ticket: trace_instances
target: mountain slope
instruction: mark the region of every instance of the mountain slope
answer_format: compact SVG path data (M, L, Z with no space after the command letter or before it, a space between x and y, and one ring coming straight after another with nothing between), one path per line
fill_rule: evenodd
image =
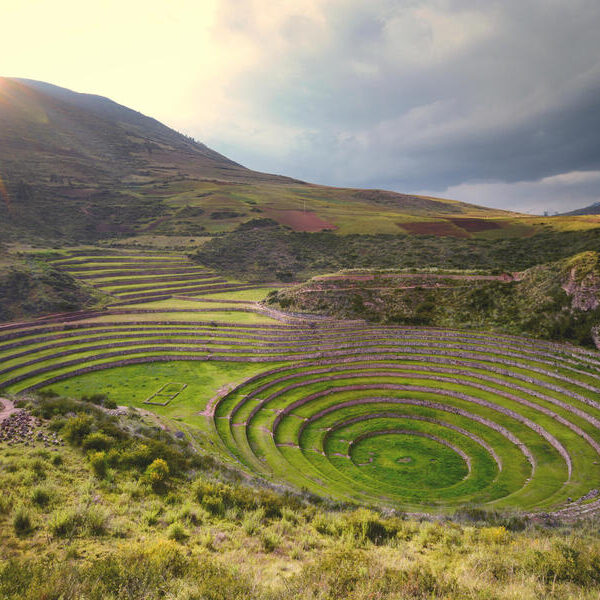
M252 172L205 146L178 133L155 120L100 96L78 93L46 83L22 79L0 78L0 124L2 135L0 154L4 170L12 180L20 176L30 183L49 180L53 175L72 179L71 183L89 183L114 182L128 177L146 179L172 170L176 174L199 177L217 177L224 172L228 180L251 180L255 179L275 181L284 179ZM35 163L23 164L21 159L36 154L38 158Z
M0 169L2 205L0 209L1 232L12 237L30 232L49 238L91 239L132 229L137 220L161 217L166 212L158 193L188 180L211 179L233 182L283 183L294 180L250 171L216 152L152 119L103 97L78 93L45 83L19 79L0 78Z
M336 188L309 184L286 177L252 171L201 144L140 113L97 95L81 94L46 83L22 79L0 78L0 236L15 241L92 242L102 238L135 236L145 233L186 236L209 235L231 231L256 217L271 219L296 231L334 230L337 234L424 234L465 238L495 238L528 236L539 230L545 223L529 223L523 216L453 201L385 191Z
M445 326L500 330L515 334L532 334L537 337L571 341L584 345L600 347L597 331L600 324L600 257L597 252L587 251L558 261L534 266L518 273L501 273L432 270L394 271L352 271L317 277L297 286L274 292L269 297L270 303L279 305L282 309L379 322L441 327Z
M563 213L570 216L589 215L600 215L600 202L596 202L588 206L565 213Z

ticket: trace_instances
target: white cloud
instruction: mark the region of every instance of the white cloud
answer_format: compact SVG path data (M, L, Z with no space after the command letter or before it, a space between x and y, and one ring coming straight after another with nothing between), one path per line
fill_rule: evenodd
M563 173L541 179L540 183L544 185L554 185L559 184L565 186L570 186L579 184L594 183L600 182L600 171L572 171L567 173Z

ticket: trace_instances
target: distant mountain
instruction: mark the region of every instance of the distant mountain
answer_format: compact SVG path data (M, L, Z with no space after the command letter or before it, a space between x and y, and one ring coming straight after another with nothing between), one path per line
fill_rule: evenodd
M252 171L196 141L140 113L100 96L78 93L46 83L22 79L0 78L0 240L92 242L101 238L152 233L185 236L209 235L231 231L241 224L257 219L269 219L298 231L334 230L338 233L412 233L454 237L530 235L531 226L513 227L517 215L453 201L378 190L362 190L317 186L286 177Z
M586 215L596 215L600 214L600 202L596 202L588 206L565 213L564 214L569 216Z

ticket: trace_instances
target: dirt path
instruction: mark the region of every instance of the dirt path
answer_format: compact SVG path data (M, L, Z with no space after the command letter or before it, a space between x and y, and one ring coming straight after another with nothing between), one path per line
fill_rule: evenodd
M9 400L4 398L0 398L0 423L1 423L12 414L20 409L15 408L14 404Z
M214 417L214 415L218 401L235 387L233 383L223 385L219 388L214 396L208 401L204 410L196 413L197 415L209 417L209 418Z
M509 282L516 278L520 273L506 273L499 275L480 275L458 274L430 273L383 273L378 275L379 279L415 279L419 278L426 279L444 279L474 281L498 281ZM320 281L352 280L355 281L371 281L375 280L375 275L371 274L342 274L338 275L329 275L317 276L312 279Z

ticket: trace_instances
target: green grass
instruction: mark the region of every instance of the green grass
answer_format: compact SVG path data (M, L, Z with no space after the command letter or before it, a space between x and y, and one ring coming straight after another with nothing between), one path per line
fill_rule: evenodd
M418 365L413 365L415 373L400 374L396 377L369 377L357 368L348 374L360 375L358 382L372 386L373 391L364 392L356 391L331 394L301 405L281 421L274 442L263 432L271 429L279 411L308 395L327 390L333 385L340 387L357 382L356 378L310 384L310 378L302 377L302 370L295 370L297 378L272 385L255 399L246 399L229 424L224 418L244 396L265 382L274 381L274 374L258 381L224 399L217 408L215 427L224 443L251 468L271 477L287 479L296 485L324 493L352 498L364 497L376 502L387 502L384 496L401 498L404 506L416 507L421 502L439 507L451 505L456 499L460 502L492 502L510 506L551 506L571 495L576 498L586 492L592 480L599 481L600 473L590 474L589 465L598 457L590 446L565 426L523 405L470 386L476 379L462 377L461 385L418 379ZM323 432L345 419L356 417L358 411L367 416L374 407L362 405L335 410L335 420L320 419L300 433L301 419L352 400L359 400L365 395L378 395L377 387L385 389L379 396L438 400L438 393L425 393L418 391L396 391L384 388L386 383L414 386L422 385L452 392L466 390L468 394L513 410L539 424L562 441L571 456L574 471L570 483L563 485L567 475L564 461L550 445L524 424L515 422L511 417L475 404L443 395L439 396L446 405L464 408L491 420L514 432L532 451L537 463L536 472L529 484L525 483L530 467L512 444L488 428L463 418L461 426L489 441L510 468L505 468L496 481L490 483L490 457L472 440L468 440L469 454L474 458L473 471L476 476L465 484L454 489L409 493L399 479L393 487L393 475L372 481L367 464L359 469L347 459L348 445L346 440L377 429L365 429L365 423L353 425L354 433L344 430L332 434L325 445ZM587 430L593 438L596 432L588 423L550 403L545 403L554 413ZM413 405L384 404L378 409L399 412L421 410ZM441 413L434 418L443 421L455 419L451 413ZM294 381L305 384L281 394ZM324 450L329 458L323 457L312 448ZM271 394L278 396L268 402L261 400ZM248 422L257 407L261 410ZM541 407L545 402L532 397ZM300 445L302 451L288 445ZM488 467L481 466L487 461Z
M197 414L205 410L207 402L225 385L238 384L262 370L264 366L259 363L252 364L187 361L133 365L79 375L48 387L62 395L78 397L99 392L104 393L120 405L149 409L143 402L168 380L186 383L186 387L171 404L165 407L153 406L151 411L164 417L182 420L206 431L206 418Z
M251 302L257 302L263 300L274 288L260 288L260 287L256 289L243 290L228 292L221 292L205 294L201 297L203 298L213 300L241 300Z
M88 456L76 440L49 450L38 441L29 446L0 446L0 562L0 595L8 600L45 598L122 598L153 600L181 596L227 600L304 600L307 596L332 600L386 598L459 598L511 600L570 599L591 600L599 595L600 581L596 566L600 552L595 525L545 528L518 517L466 508L449 520L433 521L392 516L352 506L331 506L316 498L282 492L278 486L253 485L232 463L208 462L204 441L183 424L187 440L181 443L172 434L178 424L135 411L114 418L88 403L59 398L29 399L29 407L39 414L41 431L48 432L60 422L72 422L71 411L85 414L94 439L118 438L107 473L95 471L97 455ZM425 437L386 435L366 439L355 452L373 456L380 463L374 481L401 479L407 487L431 484L434 488L442 478L451 489L465 476L462 463ZM142 448L161 453L173 468L162 488L147 481L147 465L152 459ZM437 469L416 468L422 462L430 466L432 454L439 461ZM294 450L283 449L290 457Z
M276 320L261 314L241 312L235 312L226 310L220 310L216 309L204 312L185 312L185 311L173 313L167 312L160 312L148 314L134 314L120 315L118 320L123 323L135 321L144 321L150 323L158 321L196 321L200 323L212 322L221 323L258 324L278 324ZM198 304L193 305L191 301L178 301L170 307L177 308L197 308ZM111 322L116 319L112 316L108 315L95 318L87 321L96 323ZM159 306L152 306L153 302L142 305L135 305L129 306L126 308L162 308Z

